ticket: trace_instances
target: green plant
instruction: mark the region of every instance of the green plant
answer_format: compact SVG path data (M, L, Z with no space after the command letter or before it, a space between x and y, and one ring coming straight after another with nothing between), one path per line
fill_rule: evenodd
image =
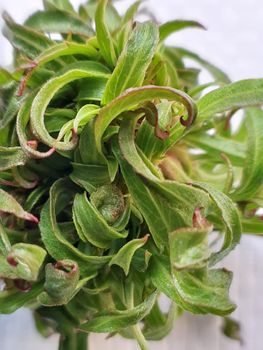
M111 2L90 0L80 6L77 13L67 0L44 0L44 11L35 12L23 25L15 23L6 13L4 33L14 47L14 70L0 70L0 212L0 275L6 285L0 293L0 313L10 313L25 305L33 309L38 330L45 336L55 331L61 334L60 349L81 350L87 348L87 335L92 332L118 333L125 337L137 339L141 349L147 349L146 340L160 340L172 329L174 319L184 310L199 314L229 315L236 306L229 300L228 291L232 277L231 272L214 266L239 243L242 230L247 233L263 233L263 225L257 210L263 207L263 111L258 106L263 103L263 79L233 82L218 68L188 50L164 45L165 39L172 33L188 27L203 28L198 22L178 20L159 26L152 21L141 23L133 21L141 2L135 2L121 18ZM199 70L186 65L185 58L196 62L211 74L211 82L199 85ZM237 131L231 129L231 119L239 108L246 111ZM159 293L164 293L171 301L169 313L163 313L159 305ZM55 40L46 33L58 33L61 39Z

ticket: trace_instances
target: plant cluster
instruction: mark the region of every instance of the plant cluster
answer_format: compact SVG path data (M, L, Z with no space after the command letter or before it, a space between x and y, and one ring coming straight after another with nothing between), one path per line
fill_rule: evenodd
M228 294L232 273L216 266L240 241L241 233L263 233L263 225L257 210L263 207L263 113L259 106L263 103L263 79L252 79L232 83L224 72L188 49L166 46L165 39L171 34L189 27L203 29L202 25L194 21L178 20L159 25L153 20L142 22L134 21L141 2L135 2L121 17L112 2L88 0L75 11L68 0L44 0L44 10L32 14L21 26L5 13L4 33L14 47L13 69L0 69L0 273L3 285L0 295L0 313L10 313L25 305L33 309L38 330L46 337L53 332L61 333L59 349L82 350L87 349L87 335L93 332L109 333L110 337L118 333L127 338L135 338L142 349L147 349L147 340L160 340L172 330L174 319L185 310L193 313L226 316L236 309ZM165 314L160 307L160 294L165 294L171 301L170 310ZM231 127L232 120L239 109L246 109L237 129ZM201 85L199 77L201 69L207 70L212 79ZM190 67L189 62L194 62L197 68Z

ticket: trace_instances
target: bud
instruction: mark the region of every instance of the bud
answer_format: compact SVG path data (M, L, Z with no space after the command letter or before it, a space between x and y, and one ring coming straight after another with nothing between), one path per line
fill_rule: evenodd
M7 262L15 275L20 279L27 281L36 281L38 278L42 266L46 256L46 251L42 248L33 244L17 243L11 247L11 249L6 259Z
M54 264L48 263L45 270L46 278L44 286L44 292L39 295L38 301L43 305L50 306L67 304L74 295L75 295L80 276L78 267L77 263L71 260L61 260Z
M123 195L119 188L115 185L105 185L100 187L92 193L90 198L91 202L97 209L101 214L107 222L107 223L111 225L115 223L119 219L123 213L125 208L125 204Z

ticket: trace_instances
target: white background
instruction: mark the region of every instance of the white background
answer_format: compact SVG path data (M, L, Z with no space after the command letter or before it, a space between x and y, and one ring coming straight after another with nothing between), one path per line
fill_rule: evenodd
M198 20L207 27L209 31L193 30L187 30L176 34L169 39L169 43L190 48L216 64L226 71L233 80L248 78L263 77L263 0L150 0L146 3L153 9L160 22L177 18L192 19ZM225 263L227 267L235 271L233 286L231 290L232 297L239 305L234 317L242 322L244 343L243 350L262 350L263 310L262 296L263 292L263 238L255 237L244 237L241 244L231 256L227 258ZM226 339L220 333L220 319L212 316L206 317L186 315L176 322L174 331L168 338L160 343L152 345L151 350L236 350L241 349L240 344ZM29 310L21 310L10 316L0 316L0 350L7 350L21 349L26 350L57 350L57 339L56 335L45 341L35 332ZM41 8L41 0L0 0L0 10L6 9L18 22L23 21L30 12ZM102 335L91 336L91 350L101 350L118 349L134 350L138 347L132 342L123 342L119 337L104 342ZM11 51L7 42L1 35L0 42L0 65L6 65L10 63ZM118 7L122 10L132 1L118 1ZM77 5L80 1L74 0L72 4Z

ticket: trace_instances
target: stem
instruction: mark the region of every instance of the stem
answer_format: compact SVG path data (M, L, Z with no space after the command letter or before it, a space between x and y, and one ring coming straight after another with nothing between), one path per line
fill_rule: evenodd
M60 337L59 346L59 350L88 350L88 340L87 342L88 334L86 333L78 333L72 332L72 333L65 335L67 334L61 334Z
M142 332L139 324L135 324L137 325L131 326L131 328L132 332L135 338L139 345L141 350L149 350L149 348L146 340ZM127 287L126 292L126 298L127 304L130 309L134 308L134 283L130 283Z
M149 348L146 340L143 334L139 325L140 324L138 324L131 327L132 329L133 334L139 345L141 350L149 350Z

